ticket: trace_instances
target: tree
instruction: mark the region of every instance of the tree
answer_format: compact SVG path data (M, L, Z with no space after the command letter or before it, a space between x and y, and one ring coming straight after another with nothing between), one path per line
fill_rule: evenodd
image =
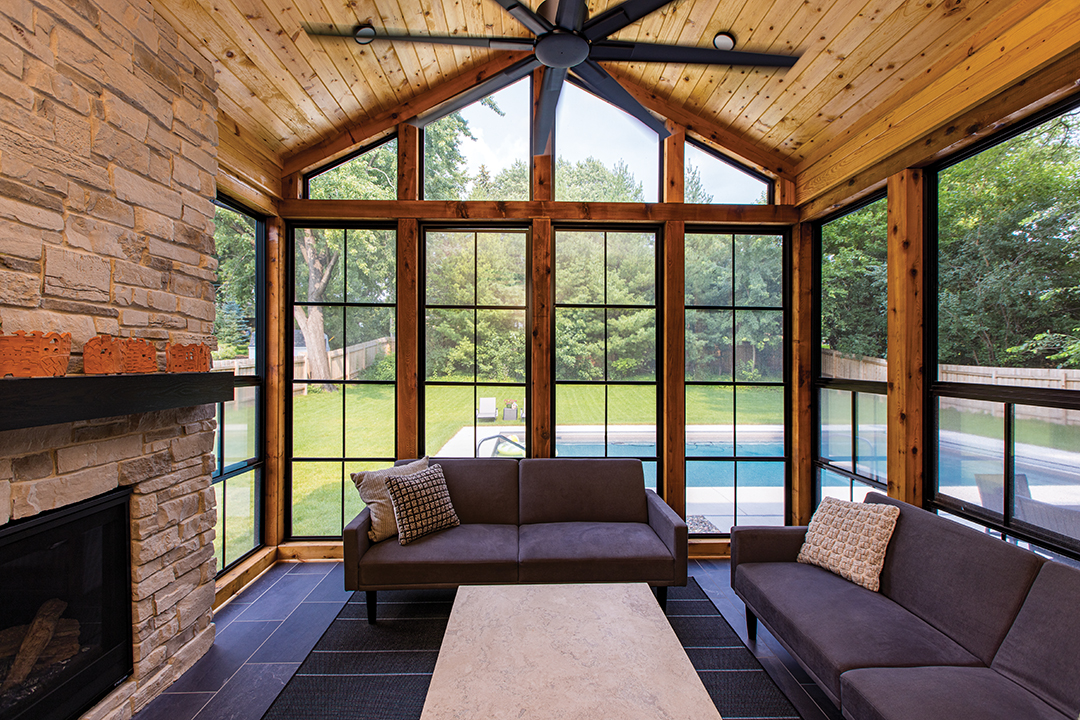
M938 357L940 362L992 366L1021 365L1043 367L1075 362L1070 338L1080 323L1080 114L1074 110L944 170L939 176L938 251Z
M233 357L246 351L247 344L250 340L255 316L255 224L252 218L225 207L217 206L215 213L215 246L218 263L215 297L216 302L215 333L219 346L214 355L219 358Z

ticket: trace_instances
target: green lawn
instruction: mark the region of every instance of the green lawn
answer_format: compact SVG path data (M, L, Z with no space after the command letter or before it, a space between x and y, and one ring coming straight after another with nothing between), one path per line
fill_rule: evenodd
M395 457L394 387L390 386L348 386L345 392L314 391L293 397L293 456L311 458L341 458L343 446L346 456ZM293 462L292 469L292 490L293 534L299 536L338 536L344 525L364 507L348 475L353 472L387 466L386 462L352 463L330 460ZM783 387L739 388L733 404L731 388L689 386L686 393L687 415L690 424L732 424L736 407L739 424L783 424ZM428 386L425 402L425 431L429 453L437 451L463 428L471 425L476 417L473 387L455 386ZM599 425L604 423L604 386L557 385L556 401L558 425ZM614 425L656 424L656 390L654 386L608 386L608 422ZM494 397L500 416L506 399L524 404L525 388L518 386L478 386L475 397ZM478 421L478 435L483 438L485 427L518 427L524 440L525 421Z

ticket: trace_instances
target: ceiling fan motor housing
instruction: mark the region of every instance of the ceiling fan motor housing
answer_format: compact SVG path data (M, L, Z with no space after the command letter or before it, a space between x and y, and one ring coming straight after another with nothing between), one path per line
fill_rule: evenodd
M588 58L590 49L588 41L576 34L558 28L537 38L535 48L535 54L538 60L547 67L560 68L574 67Z

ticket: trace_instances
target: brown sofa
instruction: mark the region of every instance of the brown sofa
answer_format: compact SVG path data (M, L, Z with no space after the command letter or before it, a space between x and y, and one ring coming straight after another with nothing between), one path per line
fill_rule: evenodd
M374 544L369 541L370 516L366 507L344 530L345 590L366 590L369 622L375 622L378 589L444 588L476 584L612 582L646 582L655 588L661 605L665 604L667 586L687 584L687 525L656 493L645 488L641 461L634 459L515 459L507 458L439 459L430 462L442 466L450 497L461 524L401 546L396 536Z
M850 720L1075 720L1080 714L1080 581L1080 570L1055 562L923 510L872 492L865 501L899 506L900 514L886 553L879 592L872 592L820 568L795 562L807 527L737 527L732 530L731 586L746 605L748 634L753 638L758 617Z

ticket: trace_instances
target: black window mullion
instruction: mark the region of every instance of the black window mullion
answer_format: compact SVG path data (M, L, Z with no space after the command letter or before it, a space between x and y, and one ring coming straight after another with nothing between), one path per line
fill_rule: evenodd
M1007 401L1004 405L1004 428L1003 489L1003 506L1002 510L1006 528L1012 526L1014 520L1013 516L1015 485L1014 479L1015 464L1013 443L1014 437L1014 404Z

